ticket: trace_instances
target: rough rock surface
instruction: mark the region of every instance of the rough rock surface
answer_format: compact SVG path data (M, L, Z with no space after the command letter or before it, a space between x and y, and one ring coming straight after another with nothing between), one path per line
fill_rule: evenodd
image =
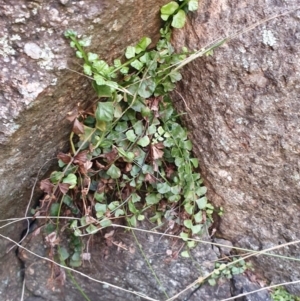
M98 283L92 280L72 272L74 277L82 289L92 301L99 300L111 301L134 300L148 300L146 299L110 286L109 284L145 295L155 301L167 300L184 289L200 277L206 275L214 269L214 263L218 258L218 252L212 249L210 244L199 244L191 251L192 258L184 258L178 255L183 249L184 245L181 239L171 239L158 233L135 232L136 239L131 232L116 228L113 236L106 240L103 233L94 235L89 241L85 241L85 251L90 253L91 259L84 262L83 266L77 270L103 283ZM60 269L52 267L50 263L31 254L24 250L19 249L19 257L24 265L25 277L27 293L48 301L82 301L83 297L72 283L70 275L66 272L66 282ZM190 297L188 301L205 300L215 301L231 297L230 282L224 279L220 279L217 286L213 287L205 284ZM51 252L49 247L46 243L43 225L39 234L31 234L23 244L26 248L38 255L48 257ZM150 229L156 225L144 222L139 226L143 229ZM3 293L16 297L7 300L18 300L16 293L5 289ZM174 300L182 300L190 294L193 288ZM60 245L65 245L66 249L71 250L67 244L67 239L63 239ZM160 232L167 232L166 229L160 229ZM113 229L108 229L108 234ZM210 238L205 240L210 242ZM159 283L155 278L159 279Z
M90 50L94 51L106 60L110 60L120 55L125 47L136 42L143 36L149 36L155 40L160 26L159 13L159 7L167 2L167 0L155 0L145 1L141 6L139 0L123 1L124 0L113 1L109 0L67 1L49 0L51 1L0 0L0 66L0 149L0 213L1 219L23 216L29 199L30 191L39 170L46 161L54 157L59 149L61 150L68 140L70 126L65 119L67 112L73 110L77 103L86 103L95 99L94 93L86 78L67 69L67 67L82 72L77 59L76 64L72 64L73 52L63 34L66 29L72 29L92 40ZM1 233L9 236L16 240L19 239L21 223L1 229ZM0 241L0 256L5 253L5 241ZM48 167L51 162L42 169L42 175Z
M299 221L299 134L297 130L299 114L299 61L299 13L295 13L272 21L256 29L241 39L236 39L217 52L215 57L198 61L186 69L184 81L181 88L188 105L194 112L191 124L198 130L193 132L195 144L202 161L203 171L213 201L225 207L226 214L220 230L239 245L250 248L259 249L296 239L297 220ZM64 146L70 130L65 118L67 112L72 110L77 102L86 103L94 100L94 94L85 78L66 69L67 66L78 71L80 67L68 60L74 56L63 36L63 31L69 27L92 39L91 49L107 60L114 58L127 46L146 34L154 38L159 26L158 7L169 0L144 1L140 6L140 0L60 1L0 1L0 23L2 30L0 38L0 60L2 68L0 72L0 142L1 146L0 159L0 219L22 215L28 202L30 190L39 169L47 159L54 157L56 151ZM201 274L194 261L180 259L169 263L165 260L171 241L163 238L150 240L144 235L138 235L139 239L163 285L159 287L150 273L146 271L145 259L135 246L135 253L117 251L115 247L106 248L101 237L95 238L92 259L81 270L100 279L132 290L136 290L160 300L165 299L162 287L171 295L187 286ZM184 35L177 34L177 44L187 44L192 48L199 48L219 34L224 34L242 28L266 15L286 9L286 2L258 1L254 5L245 2L231 1L230 5L223 1L215 2L204 0L202 7L191 21L193 26L187 26ZM17 261L13 252L5 254L7 247L5 240L0 240L1 261L0 284L1 300L10 301L20 299L23 271L25 276L28 300L82 300L68 276L66 286L61 288L48 281L53 271L48 263L25 252L19 253L22 263ZM81 287L89 291L92 300L123 300L133 300L132 295L113 290L108 286L84 279L83 281L76 275ZM262 257L260 262L272 280L296 279L300 271L289 263L278 263L278 259ZM230 297L229 284L221 282L217 291L207 286L200 289L188 300L217 300ZM216 259L216 255L209 245L199 245L193 252L196 261L203 267L202 274L212 269L211 261ZM27 247L42 256L49 256L49 250L41 243L43 239L41 234L26 242ZM21 223L1 229L0 233L19 240ZM120 238L128 247L135 239L122 232ZM297 247L283 250L286 254L300 256ZM99 257L99 250L105 253ZM291 0L289 6L296 2ZM57 277L58 282L64 279Z
M68 67L81 72L77 59L72 62L74 54L62 33L67 29L73 29L92 40L90 49L105 59L110 60L122 54L125 47L137 41L143 36L150 36L153 40L157 39L160 23L158 11L160 6L169 0L148 0L141 5L140 0L125 1L121 0L113 1L109 0L65 1L52 0L46 1L0 0L0 66L0 195L0 215L1 219L23 216L29 199L31 190L39 170L46 161L54 157L58 150L62 149L68 140L70 125L65 121L66 113L74 109L77 103L86 103L94 100L95 96L87 79L67 69ZM7 301L17 300L21 297L22 277L22 266L14 255L14 251L6 253L10 246L5 239L0 239L0 299ZM5 223L1 223L0 233L18 241L22 230L26 224L18 223L2 228ZM43 168L40 177L49 167L50 163Z
M249 281L248 278L242 275L235 275L231 281L233 285L233 288L237 294L246 294L253 291L258 290L261 288L258 284L255 284ZM272 299L270 295L267 290L266 290L244 296L242 300L245 301L272 301Z
M184 30L175 33L174 38L178 48L185 45L191 49L199 49L218 38L230 35L272 15L282 13L299 6L290 13L265 22L245 33L237 36L215 52L214 56L198 59L185 68L182 81L178 88L189 110L185 120L194 143L194 149L201 161L202 175L208 187L210 199L216 204L224 207L225 213L220 229L222 235L239 246L255 250L265 249L300 239L299 223L300 219L300 133L299 129L300 115L300 21L299 1L264 0L252 1L218 1L204 0L198 13L193 15ZM298 262L267 256L257 257L258 266L273 283L298 280L300 276L300 266ZM300 259L300 244L282 248L276 253ZM183 112L188 110L178 93L174 93L177 105ZM300 286L288 287L294 293L300 295Z

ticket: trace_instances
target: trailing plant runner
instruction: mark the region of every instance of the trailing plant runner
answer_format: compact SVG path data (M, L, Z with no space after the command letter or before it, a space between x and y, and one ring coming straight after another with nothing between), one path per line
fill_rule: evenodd
M188 138L186 129L181 126L179 116L174 109L169 94L181 78L180 69L193 60L204 55L211 55L214 49L239 34L244 33L265 22L278 17L274 15L224 39L218 40L206 48L190 53L185 47L181 53L175 53L170 41L172 28L183 28L187 12L197 10L199 0L180 0L170 2L161 8L161 18L166 22L160 31L161 37L154 49L148 49L152 39L144 36L136 45L127 47L123 58L114 60L112 66L100 59L97 54L84 51L89 41L78 37L77 33L71 30L65 32L66 38L70 39L77 57L83 60L83 74L90 79L99 99L90 110L84 110L79 107L69 114L68 119L74 124L70 138L70 152L58 154L59 171L54 171L49 178L41 181L40 187L46 193L39 208L33 210L33 214L57 217L56 222L49 223L45 228L49 234L47 238L53 256L56 245L61 265L80 266L88 254L84 252L81 236L91 235L108 226L116 219L126 219L130 226L137 227L139 221L145 220L145 212L151 213L150 221L156 226L166 222L172 226L176 224L181 231L180 235L190 249L195 246L195 241L188 239L194 235L201 235L213 221L213 212L222 216L222 208L216 209L207 200L205 187L198 171L198 160L192 156L192 143ZM212 286L216 283L215 279L222 277L230 278L234 275L244 272L249 266L243 259L236 258L228 263L217 263L214 271L206 277L200 278L191 285L201 284L207 280ZM72 231L70 249L59 246L59 216L70 217L68 228ZM180 254L184 257L188 257L190 253L186 250ZM85 299L89 299L74 282ZM283 296L280 291L274 298ZM291 10L280 15L289 14ZM188 298L197 290L195 289ZM28 227L25 238L29 231Z
M178 66L191 54L186 48L176 54L170 42L171 27L180 28L185 24L186 12L197 9L198 1L190 0L177 2L172 1L161 8L161 17L166 23L160 31L161 37L154 49L147 49L152 41L147 37L143 37L136 45L127 47L123 58L114 60L113 65L108 64L94 53L86 52L84 48L88 45L84 38L80 39L74 30L65 31L65 36L71 40L71 46L75 49L77 57L83 60L83 73L90 78L99 100L90 110L84 110L79 107L67 117L74 124L70 138L70 153L58 153L59 171L53 171L49 178L41 181L41 188L46 193L36 214L47 214L51 216L75 216L81 218L70 222L69 226L73 234L72 243L73 249L71 254L62 247L59 251L62 258L71 266L76 267L81 265L83 249L80 237L96 233L101 229L110 226L113 220L125 218L130 226L137 227L139 221L145 220L145 211L151 212L150 221L159 225L165 222L179 227L181 238L187 242L188 247L195 247L195 241L186 241L193 235L200 235L207 230L212 221L212 215L215 209L208 201L206 194L207 190L198 171L198 160L192 156L192 144L188 137L186 129L181 126L179 117L172 104L169 93L175 89L176 82L182 79ZM49 233L58 231L58 219L56 225L48 224L47 229ZM211 54L213 47L202 53ZM183 251L182 256L188 257L188 251Z

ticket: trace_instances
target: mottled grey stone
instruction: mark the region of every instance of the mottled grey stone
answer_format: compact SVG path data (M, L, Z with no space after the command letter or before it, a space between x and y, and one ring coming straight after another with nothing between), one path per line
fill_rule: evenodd
M214 242L220 245L212 247L214 248L214 249L217 253L220 258L224 256L225 255L230 255L232 251L233 246L232 242L229 241L224 239L219 239L218 238L214 239Z
M24 216L25 210L30 197L30 192L39 170L47 160L54 158L57 152L67 146L70 124L66 120L66 114L74 109L79 102L84 106L97 99L90 83L85 77L70 70L81 72L80 61L75 58L74 49L70 48L69 41L65 39L63 34L66 29L72 29L92 41L88 50L98 53L103 59L110 61L121 55L126 46L136 43L143 36L150 36L155 42L158 38L160 25L159 8L169 0L155 0L145 1L141 6L139 0L127 1L94 0L80 1L73 1L64 6L58 0L42 1L31 1L19 0L5 1L1 0L0 5L0 92L0 213L1 219ZM2 228L0 232L18 241L23 224L18 223L10 227ZM0 257L5 254L6 242L0 240ZM50 161L41 171L40 177L44 174L55 161ZM40 195L36 194L31 204L32 206Z
M42 49L36 44L31 42L27 42L24 47L24 51L30 58L35 59L40 59L42 54Z
M198 59L186 67L183 73L183 81L177 86L185 101L178 94L174 93L177 108L188 113L184 120L190 131L195 153L200 159L200 165L210 199L215 204L224 207L225 213L218 233L240 247L257 250L265 249L300 239L299 223L300 219L300 130L300 42L299 1L295 0L287 1L216 1L206 0L201 2L199 12L191 17L184 30L175 32L174 39L178 49L184 45L192 49L200 49L212 41L243 29L272 15L283 13L290 9L290 13L265 22L243 34L239 35L214 52L214 56ZM300 265L293 261L263 255L256 258L258 268L274 283L300 279ZM279 249L276 253L300 259L300 244ZM300 285L294 285L291 291L300 295Z
M96 100L95 95L88 80L83 76L72 71L82 72L80 63L63 34L66 29L76 30L80 35L91 40L89 50L97 53L104 59L109 61L120 56L127 45L136 43L142 36L149 36L156 42L160 26L159 7L169 0L154 0L144 1L142 6L140 0L122 1L101 0L71 1L50 1L0 0L0 111L0 220L24 216L26 207L30 198L31 189L36 179L38 170L42 168L40 178L56 161L48 161L67 145L70 125L65 118L67 113L73 110L79 102L84 106ZM21 280L20 271L13 251L6 255L7 241L0 239L0 299L7 301L19 300L21 295ZM1 234L18 241L26 222L20 222L1 228ZM38 201L39 195L37 191L29 207L33 206ZM5 222L0 222L3 227Z
M69 0L60 0L60 3L64 5L67 5L69 2Z
M215 56L198 60L185 69L184 80L178 87L192 112L187 120L211 200L226 209L219 233L241 246L257 250L299 239L299 182L299 105L300 85L299 46L300 42L299 10L286 16L275 19L235 39L216 52ZM80 71L73 53L63 35L65 29L73 28L91 40L90 50L109 60L119 56L124 48L146 34L156 39L159 26L158 7L169 1L145 1L140 6L140 0L124 1L97 0L79 1L33 1L13 0L0 3L1 18L0 55L1 66L0 77L0 163L0 214L2 219L23 215L29 198L29 193L39 168L67 143L70 128L65 119L66 113L72 110L78 102L85 104L96 99L89 83L84 77L72 72L68 68ZM106 246L101 235L94 237L91 263L87 262L80 270L105 281L164 300L164 289L171 295L213 269L212 262L218 257L209 245L199 245L193 252L197 262L182 259L167 261L165 254L170 248L171 240L161 239L148 243L146 235L137 235L152 265L161 279L161 286L156 283L136 245L134 254ZM243 28L269 15L297 5L297 0L287 2L259 0L255 2L235 1L230 2L203 0L198 13L194 13L184 31L176 31L174 39L178 46L185 45L198 49L216 38ZM50 264L27 253L19 255L24 264L27 292L51 301L79 301L83 300L68 277L65 286L51 286L48 282L53 271ZM14 253L5 254L6 242L2 240L0 246L1 262L0 289L5 301L19 300L22 282L22 272ZM299 279L300 270L294 263L281 261L277 258L259 256L258 265L273 282ZM137 300L143 299L113 289L105 284L99 284L75 275L82 288L89 293L91 300ZM221 281L219 291L205 285L192 296L191 300L217 300L230 297L229 284ZM35 236L26 246L42 256L49 256L49 249L44 247L42 236ZM1 233L18 240L23 225L19 224L1 229ZM300 251L298 245L281 249L280 253L299 258ZM127 246L135 242L129 233L119 232L120 238ZM293 286L290 291L299 292L299 287Z
M214 263L217 259L217 253L212 250L210 244L198 244L191 252L191 258L184 258L179 255L184 245L181 240L163 237L163 233L156 235L135 231L136 238L129 232L116 228L112 240L116 243L122 243L122 249L113 244L108 246L103 235L97 233L90 241L84 240L84 244L91 254L91 261L85 261L82 267L75 269L105 283L98 283L76 273L71 272L81 288L91 300L119 301L126 300L138 300L142 301L146 299L112 287L110 284L128 290L138 292L156 300L165 300L177 294L199 278L205 276L214 269ZM66 281L62 285L60 276L54 279L50 276L58 275L61 270L42 259L37 258L25 251L20 250L19 257L24 264L25 270L26 289L35 296L41 297L51 301L82 301L82 296L75 287L68 273L66 272ZM230 282L223 279L219 281L217 286L213 287L205 284L190 297L189 301L196 301L205 296L204 300L215 301L230 297ZM29 250L41 256L48 256L50 249L44 244L45 236L42 231L37 235L30 235L24 243ZM70 251L68 244L69 237L64 233L61 237L60 245ZM150 229L156 225L144 222L138 225L142 229ZM175 300L182 300L192 292L192 288L185 293ZM160 230L168 234L165 228Z
M233 294L234 296L238 296L240 294L246 294L256 290L258 290L262 288L257 284L250 282L248 278L242 275L235 275L232 280L232 288ZM244 296L240 297L235 300L239 301L272 301L272 299L270 294L267 290L263 290L258 292Z

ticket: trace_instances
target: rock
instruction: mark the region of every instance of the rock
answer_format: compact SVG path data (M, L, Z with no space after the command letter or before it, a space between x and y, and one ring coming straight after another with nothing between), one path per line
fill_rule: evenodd
M26 207L30 208L38 201L39 195L35 194L33 199L30 198L31 190L37 176L42 177L52 164L57 164L52 160L59 150L63 150L67 143L71 125L66 120L66 114L74 109L79 102L84 106L97 99L88 80L80 74L82 70L74 53L63 34L66 29L72 29L91 40L89 51L97 52L104 60L112 60L121 55L126 46L136 43L140 38L146 35L156 41L159 35L160 21L158 13L161 6L169 0L148 0L141 6L139 1L119 1L101 0L73 1L64 7L65 1L36 1L14 0L0 3L1 18L0 57L1 70L0 75L0 149L0 211L1 219L24 216ZM1 229L2 234L18 240L25 223L20 222ZM5 255L6 241L0 240L0 256Z
M183 73L183 81L179 83L178 89L184 101L174 92L174 99L179 110L189 113L184 119L190 131L195 153L199 157L203 177L207 186L210 200L217 206L223 206L225 211L219 231L222 236L231 241L237 246L254 250L261 250L299 240L300 201L299 144L300 140L299 123L300 101L300 60L300 45L299 1L293 0L288 2L259 0L254 2L233 0L229 2L204 0L199 11L193 15L183 31L175 31L174 40L179 50L183 46L193 49L199 49L216 39L241 31L258 22L258 26L229 40L223 47L216 49L212 57L203 57L186 66ZM257 266L273 283L297 280L300 276L300 267L292 260L285 260L274 257L262 255L256 258ZM272 252L299 259L300 244L293 244ZM265 22L263 19L275 14L279 15L290 9L292 12ZM295 295L300 295L300 285L295 285L288 288Z
M232 286L233 296L237 296L240 294L244 294L257 290L262 288L257 284L253 283L248 280L248 278L243 275L235 275L232 280ZM266 290L262 290L262 291L237 298L236 300L243 301L272 301L272 299L270 293Z
M14 250L7 254L2 254L1 262L0 277L0 300L7 301L11 301L20 300L21 296L23 280L24 269L20 261L16 257Z
M80 273L84 273L87 277L72 271L72 274L78 285L91 300L119 301L124 300L150 300L130 293L130 291L142 294L154 300L165 300L175 295L199 278L206 275L214 269L214 263L217 259L217 255L212 250L209 244L198 244L191 252L193 258L184 258L179 255L183 246L181 240L172 240L159 234L135 231L136 240L130 231L114 228L114 233L110 240L106 241L103 235L99 233L95 235L89 240L84 240L84 244L91 256L90 260L84 261L83 266L75 269ZM68 272L52 265L43 259L38 258L24 250L19 250L19 257L25 266L25 278L27 291L38 297L44 298L48 301L82 301L82 296L76 288ZM190 297L189 301L204 300L217 301L231 296L229 281L221 280L215 288L205 284ZM48 257L52 252L45 242L45 235L42 230L39 234L31 234L24 243L27 249L39 255ZM62 235L59 247L65 247L72 254L69 246L70 238L69 232ZM143 229L152 229L154 225L144 221L139 226ZM193 289L190 289L175 300L182 300L190 294ZM53 256L58 253L55 247Z
M69 2L69 0L60 0L60 3L64 5L67 5Z
M65 118L67 113L73 110L79 102L84 106L96 99L89 81L83 76L76 73L82 71L78 61L63 34L66 29L72 29L91 40L89 50L98 53L104 60L111 60L121 55L126 46L136 43L143 35L149 36L156 42L160 26L159 7L169 0L148 0L141 6L139 0L127 1L94 0L80 1L35 1L15 0L13 1L0 1L1 16L0 21L1 32L0 39L0 104L0 212L1 220L24 216L27 205L29 209L36 204L40 196L38 190L31 199L31 191L37 178L41 178L55 162L52 158L67 145L70 125ZM0 281L2 296L6 297L5 301L19 300L21 296L22 280L18 261L13 251L6 255L6 251L9 247L7 240L0 238L0 263L1 267ZM1 234L19 242L21 233L26 225L26 220L6 226L6 222L1 222Z
M299 203L299 133L298 129L299 95L298 63L299 49L296 45L299 41L299 13L295 12L267 23L225 45L214 57L198 60L185 70L185 79L179 88L192 109L190 129L195 128L192 134L211 198L215 204L225 206L225 215L220 230L224 237L234 241L237 245L258 250L298 239ZM80 102L84 106L96 99L87 79L76 72L82 71L73 60L74 55L63 35L65 29L74 29L91 41L90 49L108 61L118 57L125 47L136 42L141 36L148 35L156 41L159 25L158 8L169 0L145 1L141 7L139 0L113 2L108 0L98 1L32 1L17 0L0 4L1 14L0 62L2 67L0 79L1 99L0 121L1 167L0 214L2 219L23 215L38 199L38 194L31 200L30 193L37 176L42 176L51 164L48 160L66 145L70 128L64 117ZM89 293L92 300L132 300L132 294L113 289L108 283L161 299L166 297L164 291L171 295L184 288L198 278L200 273L194 261L164 261L167 256L158 256L171 250L170 240L159 239L157 244L147 242L144 234L138 236L153 268L160 275L161 283L157 283L154 276L147 269L144 257L137 251L132 253L106 247L101 236L94 236L91 260L78 270L101 280L101 284L73 274L81 287ZM178 32L175 36L176 45L186 44L191 48L199 48L211 39L253 23L263 15L279 12L285 4L275 0L272 5L263 0L252 4L235 0L229 4L222 2L217 3L206 0L183 33ZM64 272L42 259L22 251L19 255L24 265L27 293L52 301L69 300L83 300L68 276L64 281ZM13 252L6 254L6 242L2 238L0 246L2 272L0 276L1 292L7 301L19 300L23 271ZM289 261L283 262L279 258L259 256L258 265L273 282L299 279L300 270ZM211 263L218 257L208 245L199 245L193 252L205 274L212 270ZM225 288L216 292L204 285L189 300L198 300L202 291L208 301L230 297L229 286L223 283ZM26 243L26 247L42 256L49 256L49 248L44 247L42 233ZM1 234L19 240L23 223L1 228ZM135 241L128 233L120 232L118 239L128 247ZM293 246L282 249L278 253L298 256L300 247ZM297 294L299 288L294 285L290 290ZM297 5L296 0L290 0L289 6ZM61 242L67 246L67 239ZM146 299L138 296L136 300Z
M225 255L230 255L232 250L233 246L232 242L229 241L224 239L220 239L216 238L215 240L214 238L214 243L219 244L219 246L213 246L213 248L218 255L219 258L223 257Z
M26 43L24 47L24 51L27 55L33 59L37 59L41 58L42 52L41 48L36 44L31 42L27 43Z

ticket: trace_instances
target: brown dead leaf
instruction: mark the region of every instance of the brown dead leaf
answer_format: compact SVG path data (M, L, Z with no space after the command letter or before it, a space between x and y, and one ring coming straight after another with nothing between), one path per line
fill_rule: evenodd
M87 155L87 151L82 151L78 153L74 158L74 164L82 165L88 161Z
M82 123L76 118L74 121L73 127L72 131L76 134L79 135L84 133L84 127Z
M97 193L101 194L101 193L105 192L106 185L101 181L100 181L97 186Z
M61 152L59 154L58 152L57 158L60 159L63 163L67 164L71 161L72 157L68 154L65 154Z
M101 164L99 161L95 161L96 163L97 168L100 170L107 168L106 167L106 166Z
M91 179L90 177L86 176L85 176L82 182L83 183L83 187L88 188L90 187Z
M109 152L102 155L103 157L107 159L107 163L109 164L114 162L118 154L118 151L114 148L113 150Z
M103 180L107 181L105 182L109 184L113 184L115 181L114 179L107 179L109 180L105 179Z
M48 244L52 247L53 247L59 244L59 239L56 234L55 230L54 232L52 232L48 235L45 237L46 242L48 242Z
M98 184L97 188L97 192L99 193L104 192L108 192L109 190L113 190L114 188L114 183L115 183L114 179L106 179L102 178Z
M145 181L151 183L151 184L156 182L156 180L154 176L148 173L148 174L145 175Z
M70 185L71 184L63 183L59 183L58 186L60 190L62 193L62 194L66 194L68 192Z
M51 183L49 179L44 179L46 180L42 180L40 183L40 189L44 191L45 193L52 194L54 185Z
M167 166L166 169L166 177L169 178L171 177L175 170L173 165L169 166Z
M159 142L154 145L159 149L164 149L165 147L163 143L164 142Z
M66 116L67 120L70 120L68 121L73 122L79 115L79 107L74 108L72 111L71 111L67 113L67 118Z
M164 153L162 150L164 147L163 143L159 142L161 143L152 144L151 147L151 151L152 159L155 160L159 159L163 157Z
M151 103L150 108L153 112L154 111L158 112L159 110L159 99L160 98L157 97L153 98Z
M82 165L79 167L79 170L81 174L85 174L86 175L88 171L90 171L93 164L91 161L88 161L86 162Z
M125 167L125 172L128 172L132 170L132 164L131 163L127 163Z

